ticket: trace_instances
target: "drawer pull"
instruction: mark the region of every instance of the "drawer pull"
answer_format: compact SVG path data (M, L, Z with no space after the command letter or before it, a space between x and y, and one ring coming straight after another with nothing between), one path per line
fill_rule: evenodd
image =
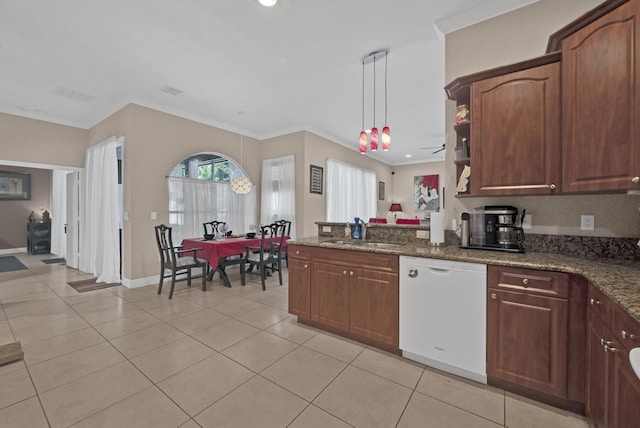
M353 276L354 274L354 273L352 270L350 273L350 276Z
M604 351L607 352L617 352L617 348L613 347L609 345L605 344L604 347Z
M629 333L623 329L621 332L621 335L623 339L636 339L637 337L635 334Z
M524 278L523 281L522 281L525 286L528 285L529 281L528 278Z
M307 269L308 268L308 264L304 264L304 268Z
M601 345L607 347L605 346L611 347L613 344L613 342L605 340L606 339L601 338L600 341Z
M495 300L496 298L497 300L497 295L494 293L492 293L491 296L491 298Z
M346 275L347 273L346 269L344 272L343 270L343 275Z
M296 250L296 255L299 255L300 253L300 251L298 250Z
M602 302L596 299L592 298L590 300L590 304L593 305L600 305Z

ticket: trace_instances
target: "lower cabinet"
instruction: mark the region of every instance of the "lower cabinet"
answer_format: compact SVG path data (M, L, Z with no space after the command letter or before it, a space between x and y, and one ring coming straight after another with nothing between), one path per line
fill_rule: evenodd
M629 360L629 352L631 348L637 346L640 339L640 323L628 319L628 315L612 301L591 285L589 291L587 370L587 399L586 412L596 427L617 428L635 427L640 425L640 381L632 370Z
M288 259L289 290L288 294L289 302L289 313L304 318L310 318L310 262L309 258L310 254L309 247L290 245L288 251Z
M488 266L487 329L487 369L488 383L558 406L581 412L584 404L585 334L584 319L584 310L586 294L586 283L565 273L538 270Z
M305 287L306 270L304 260L298 260L301 264L291 263L296 259L292 257L292 246L289 251L290 264L289 271L289 312L298 316L301 321L392 351L398 351L399 341L399 303L398 256L355 251L311 247L309 256L310 266L308 294ZM309 310L305 311L305 297L309 296Z

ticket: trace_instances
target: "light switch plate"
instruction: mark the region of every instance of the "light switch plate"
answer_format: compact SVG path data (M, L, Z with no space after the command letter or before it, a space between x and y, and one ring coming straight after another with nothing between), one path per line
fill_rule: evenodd
M594 215L581 215L581 230L592 231L593 231L595 227L594 222L595 224Z
M151 212L151 215L150 216L151 220L156 220L157 218L157 212Z

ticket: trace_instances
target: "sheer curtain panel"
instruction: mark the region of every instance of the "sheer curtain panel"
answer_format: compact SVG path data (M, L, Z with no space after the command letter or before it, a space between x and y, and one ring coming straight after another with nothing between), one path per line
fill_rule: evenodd
M80 191L80 255L79 266L80 270L94 274L97 278L97 282L116 283L120 282L119 208L118 187L117 146L123 142L123 137L112 137L105 141L87 149L85 161L85 167L82 175Z
M279 158L263 160L262 169L261 217L259 221L263 224L268 224L281 219L292 221L291 230L291 238L295 238L296 223L295 220L295 157L291 155Z
M342 222L353 221L354 217L359 217L365 221L372 217L376 217L377 203L377 185L375 172L333 159L327 159L326 190L326 222Z
M173 229L172 234L175 245L179 245L184 238L191 238L203 236L203 223L215 220L226 222L229 229L235 234L242 234L248 231L250 224L255 224L256 216L256 193L254 188L249 194L240 195L233 192L228 182L216 182L175 177L168 177L169 195L169 224Z

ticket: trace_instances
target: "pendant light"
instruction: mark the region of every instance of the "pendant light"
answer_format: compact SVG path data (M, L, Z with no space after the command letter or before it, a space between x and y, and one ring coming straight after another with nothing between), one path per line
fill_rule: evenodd
M371 151L377 151L380 142L384 151L389 151L391 142L390 131L387 120L387 76L388 56L389 50L381 50L372 52L364 57L362 61L363 70L362 81L362 131L361 131L358 144L360 153L365 154L367 150L367 133L370 133L369 140ZM376 61L385 57L385 120L381 135L376 125ZM364 104L365 80L365 64L373 63L373 125L370 131L364 129L364 114L365 108Z
M385 56L385 122L385 126L383 127L381 140L382 146L383 151L389 151L391 142L390 131L387 120L387 79L388 57L388 50Z
M246 194L250 192L253 186L250 180L246 177L242 176L231 181L231 188L235 193L240 194ZM242 171L243 147L243 137L241 134L241 161L240 166Z

